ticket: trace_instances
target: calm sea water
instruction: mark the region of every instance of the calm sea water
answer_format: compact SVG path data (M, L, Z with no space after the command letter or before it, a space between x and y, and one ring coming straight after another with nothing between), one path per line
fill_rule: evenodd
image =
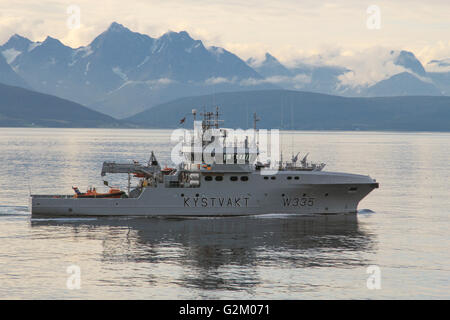
M125 219L121 218L31 219L27 208L29 189L34 193L72 193L71 186L76 185L83 189L90 185L101 186L100 169L103 160L128 161L135 160L146 161L153 149L161 162L169 164L170 154L169 131L153 130L59 129L13 129L1 128L0 133L0 299L22 299L73 298L104 299L323 299L381 299L450 298L450 165L450 133L300 132L291 132L282 134L284 155L290 155L293 148L303 153L310 152L310 159L327 163L326 170L369 174L380 182L380 189L375 190L360 203L358 214L314 217L266 215L253 217L172 219L156 218ZM374 265L379 268L381 289L369 289L367 267ZM79 289L69 289L67 268L74 265L81 271ZM125 180L114 180L118 184L126 185Z

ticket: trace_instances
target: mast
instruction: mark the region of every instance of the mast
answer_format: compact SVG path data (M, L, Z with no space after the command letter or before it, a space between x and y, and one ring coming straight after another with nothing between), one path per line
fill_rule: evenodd
M257 116L257 113L255 112L253 117L254 123L253 127L256 132L256 129L257 121L261 121L260 120Z
M254 138L254 142L256 142L256 146L258 150L258 154L259 152L259 137L257 133L258 132L257 127L257 122L260 121L260 118L257 117L257 113L255 111L253 117Z
M218 129L219 127L219 107L217 106L216 105L215 121L215 128Z

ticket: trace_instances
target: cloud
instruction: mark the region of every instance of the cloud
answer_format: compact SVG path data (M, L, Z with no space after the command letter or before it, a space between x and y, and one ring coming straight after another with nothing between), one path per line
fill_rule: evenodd
M426 66L426 70L429 72L450 72L450 58L446 59L438 60L433 60L429 62Z
M450 44L448 40L450 2L446 0L429 0L425 3L419 0L377 1L381 11L381 30L367 30L366 24L368 4L355 0L319 2L312 0L287 0L283 1L269 0L249 0L244 2L235 0L219 1L195 0L186 1L178 0L130 0L125 3L120 0L109 0L107 6L102 2L84 0L70 1L43 0L39 1L19 0L3 0L0 4L0 44L16 32L35 41L42 41L48 35L60 39L67 45L74 47L87 45L97 35L106 29L112 21L118 21L134 31L148 34L154 38L169 30L179 31L187 30L192 36L201 40L207 45L221 46L245 59L252 57L262 57L267 50L288 66L295 63L299 58L319 64L331 64L327 59L334 61L367 49L380 46L396 50L404 49L415 52L426 68L429 60L450 58ZM81 27L77 29L67 28L67 7L72 4L79 5L81 12ZM378 74L364 80L358 74L346 78L368 83L382 76ZM356 71L364 67L359 65L351 70Z
M353 88L361 86L369 86L388 78L396 74L406 71L404 67L393 64L399 53L398 51L392 53L388 48L375 47L358 52L336 55L328 61L337 65L343 66L351 70L339 76L338 77L341 86L348 86Z
M430 63L433 60L447 60L450 64L450 40L448 41L439 41L435 44L426 46L421 49L417 51L417 56L421 61L428 72L449 72L450 70L446 64Z
M205 80L205 84L208 85L212 85L228 83L236 83L237 79L238 78L234 77L230 79L223 77L213 77Z
M238 83L243 86L252 86L264 84L285 85L292 86L299 89L303 87L303 86L311 81L310 75L303 74L299 74L294 76L273 76L262 79L258 79L252 78L243 79Z

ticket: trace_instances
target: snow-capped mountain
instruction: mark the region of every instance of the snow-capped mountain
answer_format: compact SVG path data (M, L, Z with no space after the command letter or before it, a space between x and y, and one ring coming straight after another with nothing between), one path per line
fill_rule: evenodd
M4 56L0 53L0 83L6 84L8 85L21 87L25 88L29 88L29 86L12 68L7 62L7 61Z
M391 51L391 55L398 54L394 60L394 64L401 66L413 73L414 73L419 76L425 77L426 76L426 72L423 66L419 60L417 59L413 53L408 51L403 50L398 53L395 51Z
M434 83L432 78L426 71L421 63L412 52L402 50L401 52L391 51L391 54L394 58L393 63L398 66L403 67L405 71L394 75L375 84L365 89L364 94L368 96L393 96L422 95L431 96L442 95L443 91Z
M384 96L419 95L439 95L444 94L449 91L445 84L450 85L450 82L447 74L428 73L420 62L412 52L401 50L403 51L391 51L386 61L382 61L382 67L391 65L399 67L396 73L389 75L389 71L385 71L388 76L372 84L362 84L351 86L349 84L343 83L341 78L347 73L362 72L358 70L352 70L344 67L320 64L317 65L300 62L297 66L288 68L281 63L271 54L266 53L264 61L259 61L253 58L246 60L248 64L261 74L267 77L267 81L270 81L284 88L348 96ZM446 60L431 62L445 67Z
M39 91L46 92L53 92L63 83L59 82L66 78L67 74L68 65L71 61L72 49L62 44L59 40L49 37L42 42L38 42L30 44L28 49L19 54L10 64L18 74L25 79L31 86Z
M267 52L263 61L259 62L255 58L251 58L247 60L247 64L251 66L254 69L260 74L267 78L269 77L280 76L292 77L295 74L281 63L274 56Z
M187 32L169 32L157 38L134 32L117 23L112 23L109 28L98 36L87 46L74 49L64 45L59 40L48 37L42 42L34 42L19 36L14 36L0 48L3 56L7 57L11 67L31 85L33 89L65 98L87 105L96 110L119 117L123 117L142 110L152 105L183 96L210 93L220 90L236 90L262 88L274 88L275 86L264 83L241 83L249 79L261 80L264 78L238 57L224 49L216 47L206 48L201 41L192 39Z
M266 81L280 86L286 89L292 89L331 94L343 94L342 89L339 85L339 76L348 71L347 69L339 66L317 65L302 63L301 62L292 67L288 67L282 64L279 60L269 53L266 53L263 61L259 61L254 58L247 59L247 63L254 68L257 72L266 77Z

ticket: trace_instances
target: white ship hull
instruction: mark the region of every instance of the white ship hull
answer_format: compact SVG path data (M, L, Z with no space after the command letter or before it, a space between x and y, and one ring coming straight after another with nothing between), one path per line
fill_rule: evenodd
M30 199L30 210L33 216L221 216L271 214L275 213L316 214L327 214L350 213L356 212L358 203L379 184L368 176L340 173L316 171L281 171L265 180L260 173L255 172L244 174L248 177L248 181L230 181L228 177L237 173L225 175L223 181L202 181L198 187L180 188L168 187L163 184L145 188L137 198L75 198L71 196L49 195L32 195Z

